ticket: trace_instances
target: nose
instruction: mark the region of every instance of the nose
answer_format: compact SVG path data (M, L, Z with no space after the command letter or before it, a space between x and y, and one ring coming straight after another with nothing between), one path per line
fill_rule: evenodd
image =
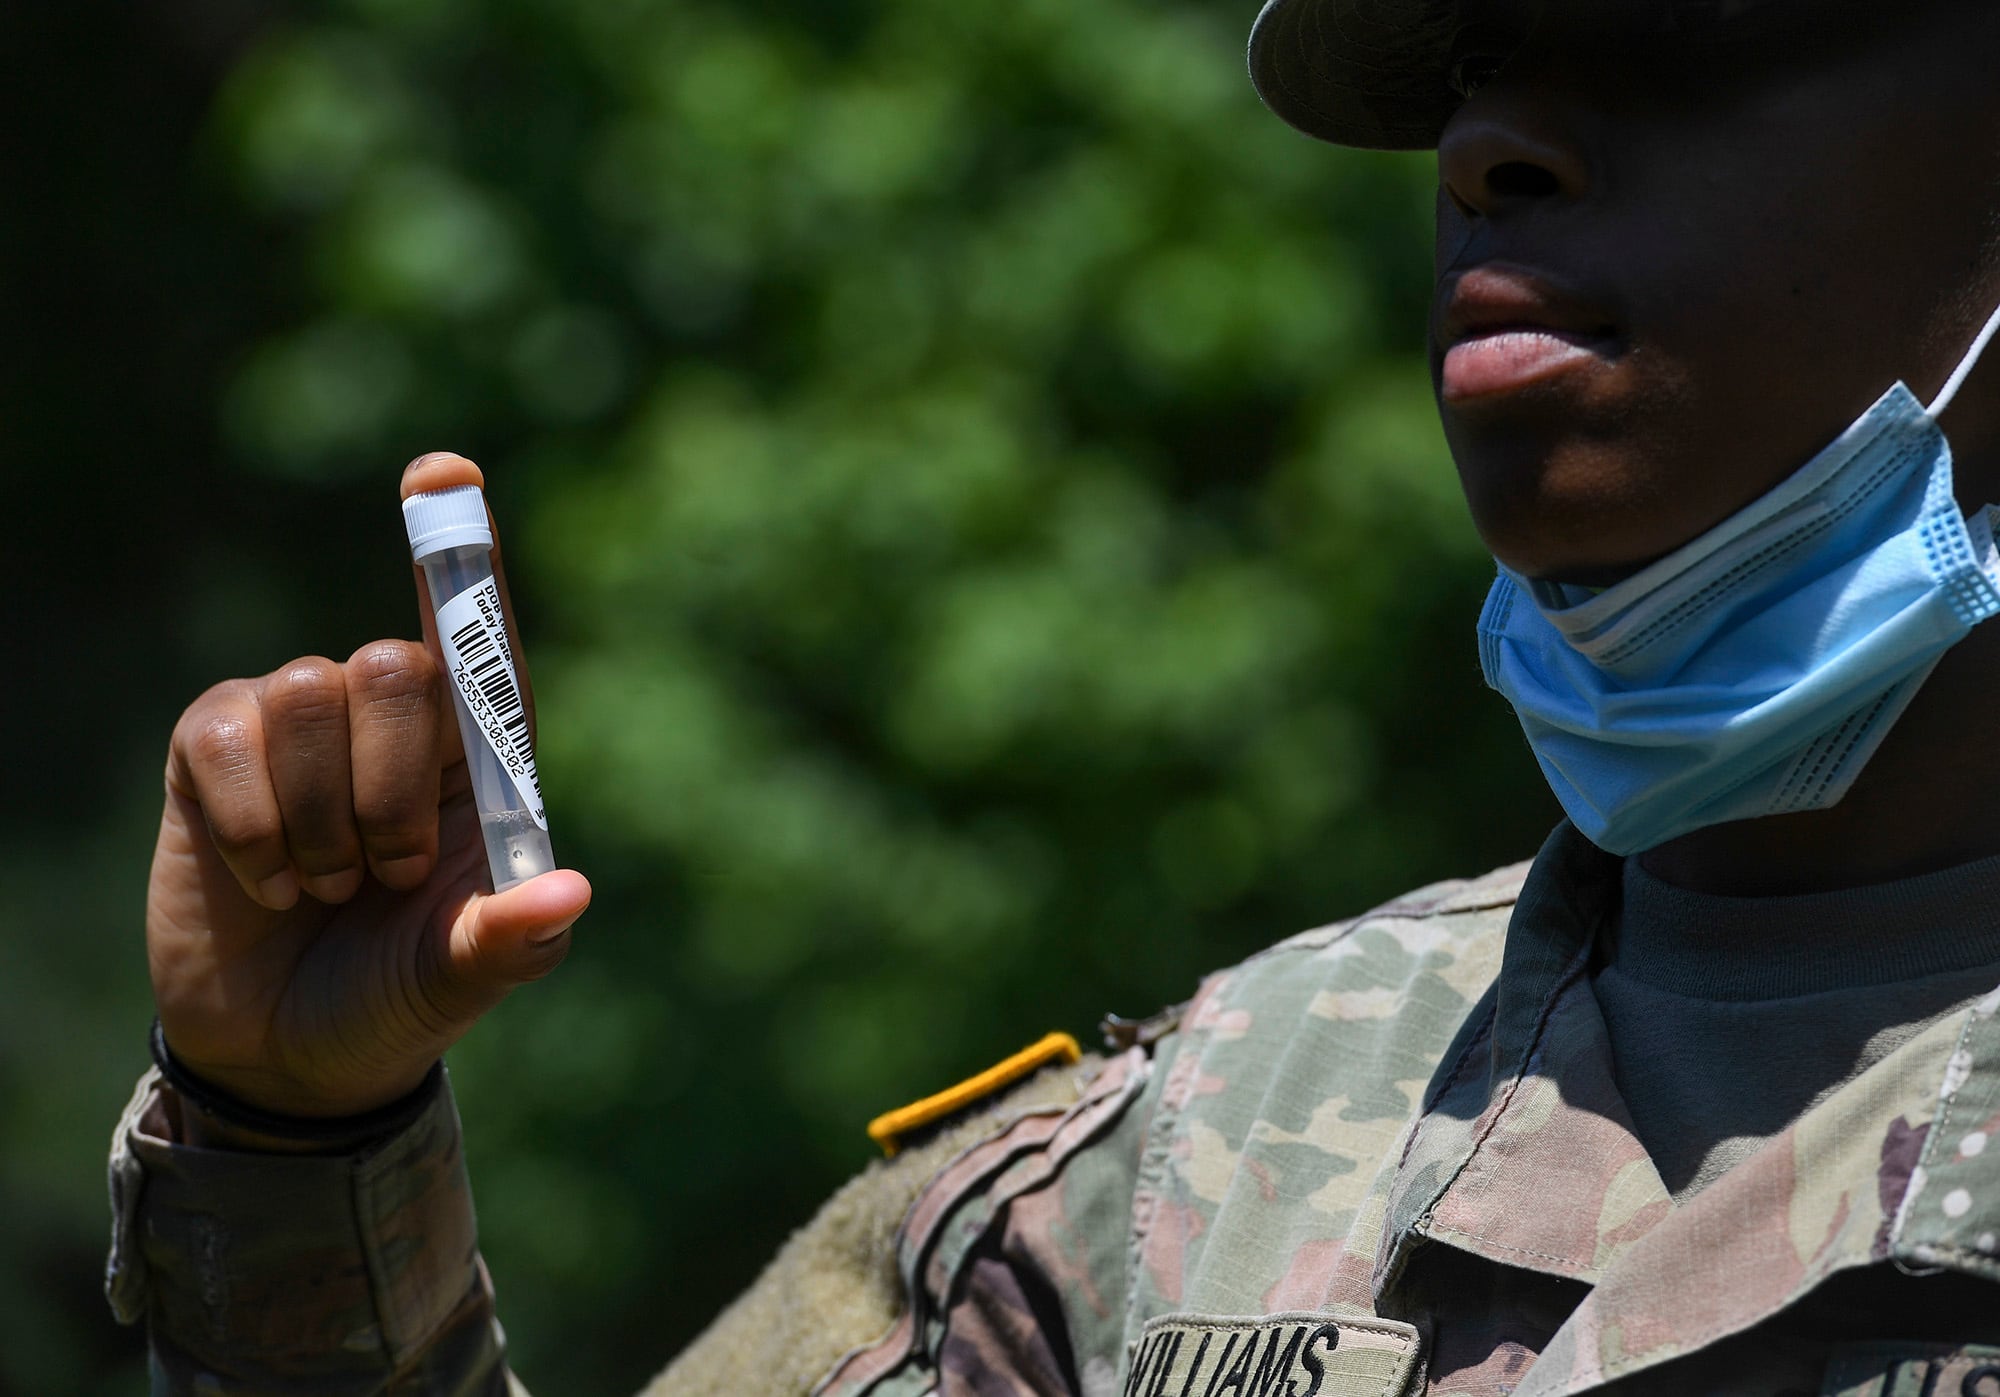
M1467 218L1492 218L1508 211L1550 202L1581 200L1590 186L1590 162L1576 136L1554 105L1533 98L1527 91L1481 91L1466 101L1447 123L1438 146L1439 179L1444 193Z

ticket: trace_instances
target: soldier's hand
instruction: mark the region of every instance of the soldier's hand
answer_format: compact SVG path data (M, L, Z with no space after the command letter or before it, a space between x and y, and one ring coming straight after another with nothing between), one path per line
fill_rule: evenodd
M446 1047L515 986L546 974L562 960L591 889L579 873L558 869L497 895L486 894L486 859L464 758L418 576L427 643L387 640L369 643L344 662L302 657L264 676L219 683L186 709L173 734L166 770L166 801L148 891L147 940L153 987L164 1032L174 1055L201 1077L255 1105L293 1115L337 1116L373 1109L413 1090ZM419 457L403 474L403 495L482 481L477 468L459 456Z

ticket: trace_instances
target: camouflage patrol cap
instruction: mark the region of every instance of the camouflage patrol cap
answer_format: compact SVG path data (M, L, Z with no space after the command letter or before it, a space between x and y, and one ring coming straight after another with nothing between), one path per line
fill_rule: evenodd
M1445 123L1460 99L1450 84L1451 49L1463 24L1456 0L1267 0L1254 24L1249 43L1249 70L1259 96L1274 113L1303 133L1338 144L1375 149L1424 149L1434 147Z
M1690 40L1731 39L1782 32L1804 16L1821 26L1839 12L1884 11L1878 0L1266 0L1249 37L1249 66L1254 87L1270 110L1309 136L1342 145L1383 150L1432 148L1467 87L1458 66L1505 55L1520 43L1532 26L1553 16L1558 25L1587 15L1592 23Z

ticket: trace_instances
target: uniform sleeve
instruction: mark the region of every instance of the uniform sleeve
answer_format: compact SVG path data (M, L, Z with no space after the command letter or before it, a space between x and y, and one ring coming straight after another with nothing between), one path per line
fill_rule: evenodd
M173 1096L153 1072L143 1078L114 1135L110 1171L114 1223L106 1290L120 1321L148 1325L153 1397L215 1397L250 1393L337 1397L525 1397L506 1372L503 1342L493 1318L492 1292L479 1254L457 1115L447 1085L441 1085L414 1123L351 1155L290 1155L203 1149L178 1143Z
M906 1336L912 1311L928 1304L929 1296L912 1287L901 1260L912 1225L923 1229L948 1194L959 1204L972 1204L982 1173L965 1169L965 1160L988 1156L996 1140L1043 1139L1051 1127L1099 1095L1106 1063L1088 1058L1080 1064L1051 1066L997 1096L982 1101L891 1159L876 1161L834 1195L813 1219L791 1237L757 1281L647 1387L641 1397L704 1397L724 1391L794 1397L839 1386L829 1375Z
M1102 1393L1122 1344L1125 1255L1138 1150L1132 1107L1147 1077L1148 1055L1138 1048L1118 1058L1045 1069L857 1176L787 1243L761 1277L647 1387L641 1397L691 1397L729 1391L789 1397L930 1391L942 1373L1007 1372L1036 1392ZM489 1283L477 1253L469 1188L448 1087L410 1127L361 1155L310 1157L201 1150L176 1143L170 1096L149 1073L119 1125L110 1162L115 1232L106 1289L121 1320L149 1324L154 1397L292 1397L527 1397L507 1371Z
M942 1391L1056 1394L1084 1397L1115 1393L1124 1350L1135 1195L1146 1120L1145 1089L1153 1077L1153 1055L1136 1047L1096 1067L1075 1101L1064 1109L1019 1114L954 1155L925 1183L896 1232L893 1253L899 1308L885 1335L842 1356L814 1391L822 1397L910 1397Z

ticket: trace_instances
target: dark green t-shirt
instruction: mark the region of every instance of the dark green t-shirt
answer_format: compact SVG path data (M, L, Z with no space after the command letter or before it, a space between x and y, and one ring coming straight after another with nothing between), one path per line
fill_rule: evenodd
M1593 982L1611 1040L1616 1077L1641 1141L1676 1199L1696 1193L1823 1098L1940 1018L2000 986L2000 857L1900 881L1825 893L1766 898L1727 897L1689 892L1652 878L1633 857L1625 861L1622 911L1599 953Z

